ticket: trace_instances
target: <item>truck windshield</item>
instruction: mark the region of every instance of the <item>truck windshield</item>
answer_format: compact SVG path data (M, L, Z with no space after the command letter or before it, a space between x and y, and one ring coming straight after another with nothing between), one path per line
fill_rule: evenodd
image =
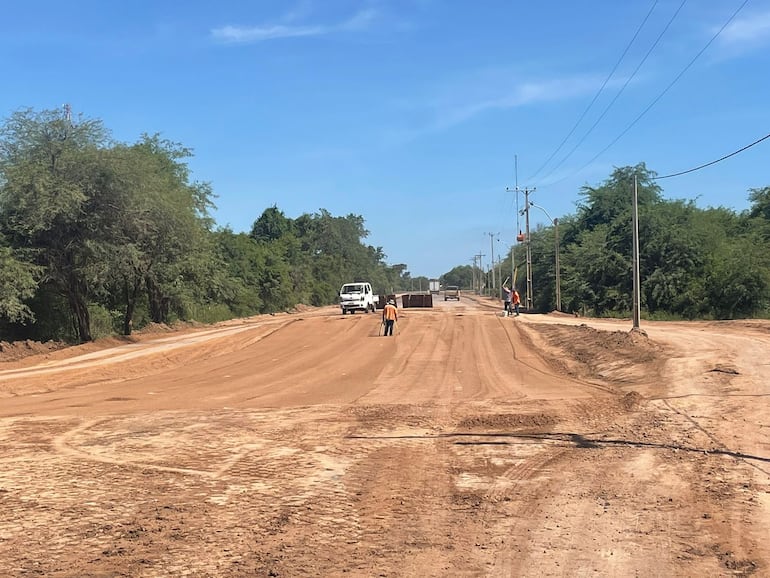
M363 285L357 284L349 284L342 287L341 293L360 293L364 291Z

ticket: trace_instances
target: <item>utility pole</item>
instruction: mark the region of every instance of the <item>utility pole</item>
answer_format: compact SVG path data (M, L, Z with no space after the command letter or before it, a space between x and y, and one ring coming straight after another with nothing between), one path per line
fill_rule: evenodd
M632 249L633 257L633 325L632 330L640 331L640 274L639 251L638 203L638 188L637 175L634 176L632 216L633 238L633 245Z
M531 188L527 187L521 189L517 186L513 189L507 188L506 191L512 191L516 193L523 192L525 196L525 207L520 212L525 215L525 221L526 237L525 236L526 249L526 308L528 312L531 312L534 300L532 278L532 260L531 253L530 230L529 208L530 208L529 194L535 191L536 187Z
M560 273L559 250L558 218L552 218L546 209L532 202L531 201L530 205L541 210L553 224L554 228L554 234L555 244L554 248L555 254L555 285L556 307L557 311L561 311Z
M513 290L515 287L515 277L516 273L515 260L515 245L511 245L511 277L510 275L511 283L511 289Z
M554 225L555 239L555 256L556 278L556 303L557 311L561 311L561 302L560 279L560 269L559 246L558 223L558 218L554 218L553 221Z
M533 291L532 274L531 240L530 235L530 226L529 209L530 207L529 194L537 189L533 188L529 188L525 187L523 190L525 197L525 206L524 210L525 214L526 246L526 307L528 312L531 312L534 299Z
M497 267L498 279L502 279L502 258L499 253L498 256ZM502 288L496 286L496 290L498 298L502 298Z
M480 253L475 256L478 260L479 268L478 281L478 285L477 294L481 295L482 289L483 274L482 265L482 257L486 255Z
M494 239L495 233L489 232L491 233L486 233L490 236L491 252L492 274L492 288L496 288L495 266L494 249Z

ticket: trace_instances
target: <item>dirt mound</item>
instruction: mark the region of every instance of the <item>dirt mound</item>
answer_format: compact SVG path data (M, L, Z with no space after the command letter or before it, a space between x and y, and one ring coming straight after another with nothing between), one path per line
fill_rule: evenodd
M55 341L51 340L44 342L29 340L10 342L0 341L0 363L19 362L42 355L49 359L59 359L132 343L138 342L158 334L184 331L206 326L204 324L193 322L177 322L171 325L159 323L150 323L134 331L131 336L111 336L80 344L73 344L62 341Z
M290 313L301 313L311 311L317 309L316 307L311 306L303 304L298 304L288 311Z
M489 415L483 415L469 416L458 423L458 429L514 429L549 426L559 422L553 415L539 414L491 414Z
M627 411L634 411L642 406L645 402L645 398L639 393L635 391L633 391L626 394L621 398L620 403L623 408Z
M532 336L544 353L545 359L558 370L583 378L598 379L614 382L629 383L647 382L659 375L663 362L667 357L665 350L658 344L652 341L643 331L606 331L595 329L584 324L578 325L542 324L528 326L537 334Z
M0 362L5 362L16 361L31 356L49 353L55 351L68 347L67 343L54 341L40 342L29 340L13 342L0 341Z
M551 311L547 314L551 317L562 317L567 318L578 317L579 315L575 313L567 313L556 310Z

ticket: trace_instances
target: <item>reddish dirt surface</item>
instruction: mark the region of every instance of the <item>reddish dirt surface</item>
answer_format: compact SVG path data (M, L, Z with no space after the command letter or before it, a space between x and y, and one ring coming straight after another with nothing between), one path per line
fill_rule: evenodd
M258 318L58 350L53 347L19 360L7 346L0 373L0 572L2 576L80 577L161 576L765 576L770 575L770 322L642 323L643 333L629 332L631 322L586 319L554 314L500 318L497 304L465 298L458 302L437 300L433 309L402 309L395 337L378 337L378 316L342 316L335 307Z

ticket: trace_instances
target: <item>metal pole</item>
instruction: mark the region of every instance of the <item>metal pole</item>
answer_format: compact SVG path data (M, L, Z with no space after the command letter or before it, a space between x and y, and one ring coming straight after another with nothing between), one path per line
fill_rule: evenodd
M489 233L490 237L491 251L492 275L492 287L495 288L496 286L495 268L494 253L494 240L493 242L494 233ZM490 296L494 294L491 291Z
M559 250L558 218L552 218L551 216L545 208L532 202L530 205L541 210L552 223L554 227L555 249L555 280L556 310L561 311L560 273Z
M511 286L512 291L515 287L516 282L515 275L515 245L511 245Z
M498 255L497 270L498 274L498 278L502 278L502 259L499 253ZM501 287L497 287L496 291L497 289L498 298L502 299L502 289Z
M640 326L640 278L639 255L639 241L638 218L638 188L637 175L634 176L633 200L632 218L633 236L633 330L639 330Z
M530 206L529 201L529 189L525 187L525 218L526 240L526 293L527 311L531 313L534 298L533 294L532 277L531 244L530 233L530 227L529 210Z
M558 222L558 218L554 218L553 221L554 225L555 239L555 256L556 278L556 305L557 311L561 311L561 302L560 279L559 247Z
M480 253L475 256L478 260L478 272L477 279L478 281L477 294L480 295L482 294L482 286L485 281L485 276L483 270L482 259L484 255Z

